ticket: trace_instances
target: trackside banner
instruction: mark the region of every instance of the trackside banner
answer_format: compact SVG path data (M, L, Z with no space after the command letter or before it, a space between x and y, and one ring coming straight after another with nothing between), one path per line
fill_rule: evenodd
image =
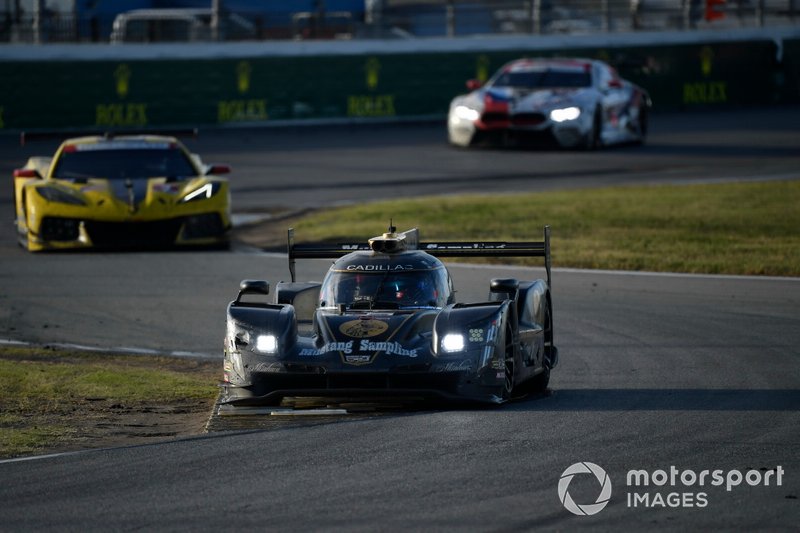
M656 111L771 104L794 97L800 92L786 85L800 83L794 74L800 53L798 45L785 48L782 59L789 67L789 76L777 59L778 43L771 39L744 41L641 46L613 46L597 48L543 48L535 46L498 50L460 52L368 53L316 56L263 56L211 59L127 59L51 60L5 60L0 53L0 129L8 130L146 127L261 124L306 121L343 121L398 120L420 118L445 120L451 97L464 92L466 79L485 80L506 61L523 56L577 56L603 59L616 66L622 75L650 91Z

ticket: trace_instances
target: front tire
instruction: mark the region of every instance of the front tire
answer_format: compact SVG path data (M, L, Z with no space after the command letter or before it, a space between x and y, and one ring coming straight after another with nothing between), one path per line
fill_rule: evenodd
M638 129L639 138L636 142L641 145L645 143L648 131L648 116L647 107L643 105L639 108Z
M598 107L594 113L593 122L591 131L587 134L584 148L588 151L592 151L600 148L602 144L602 140L601 136L603 127L602 115L601 111Z
M513 333L510 327L507 327L506 330L504 347L505 351L505 376L502 394L503 401L508 401L512 399L514 390L515 372L514 342Z
M550 373L550 368L546 365L545 365L542 372L531 379L530 383L529 388L530 393L534 394L538 394L543 392L546 390L549 383Z

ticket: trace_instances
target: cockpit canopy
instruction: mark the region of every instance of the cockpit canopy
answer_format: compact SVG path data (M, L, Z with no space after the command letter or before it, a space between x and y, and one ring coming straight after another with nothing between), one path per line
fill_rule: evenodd
M350 309L397 309L420 308L441 308L454 301L451 281L445 267L437 260L428 256L426 263L428 268L413 268L421 266L397 261L341 264L337 262L326 275L320 291L320 307L336 307L343 305Z

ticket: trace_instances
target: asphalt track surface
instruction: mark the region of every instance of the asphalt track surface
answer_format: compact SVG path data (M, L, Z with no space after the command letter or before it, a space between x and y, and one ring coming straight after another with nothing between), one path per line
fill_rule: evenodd
M493 409L424 409L367 418L347 417L273 426L268 430L225 432L145 446L119 448L0 463L0 530L206 530L239 527L279 530L381 530L416 529L519 531L534 529L795 529L800 519L800 280L610 273L556 269L553 289L556 335L561 354L548 394ZM538 151L454 150L446 147L439 125L370 128L214 131L189 144L208 160L232 163L235 210L248 211L314 207L402 195L592 187L609 184L791 178L800 176L800 112L797 108L655 117L650 142L643 148L626 147L595 153ZM17 249L9 223L0 229L0 339L200 354L220 358L226 304L242 278L288 279L286 257L237 248L230 252L29 254ZM559 502L559 479L571 464L589 461L605 469L613 487L608 505L595 516L575 517ZM461 300L483 300L491 276L540 277L542 270L456 266L451 267ZM10 137L0 137L0 172L6 175L32 153L48 153L47 143L20 149ZM709 473L703 486L682 484L680 474L719 469L733 484L738 470L761 485L713 486ZM665 470L678 469L676 486L628 486L627 472ZM576 475L567 490L577 504L595 503L601 484L592 475ZM299 264L299 279L319 279L326 269L324 260ZM11 220L10 192L0 191L0 217ZM767 472L781 468L780 486L774 473L763 487Z

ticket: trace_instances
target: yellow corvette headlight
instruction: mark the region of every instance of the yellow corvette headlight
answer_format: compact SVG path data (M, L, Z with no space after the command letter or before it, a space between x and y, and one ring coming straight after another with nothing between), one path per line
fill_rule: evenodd
M191 192L187 194L179 201L183 203L199 200L208 199L215 195L221 189L221 183L217 182L210 183L207 183Z

